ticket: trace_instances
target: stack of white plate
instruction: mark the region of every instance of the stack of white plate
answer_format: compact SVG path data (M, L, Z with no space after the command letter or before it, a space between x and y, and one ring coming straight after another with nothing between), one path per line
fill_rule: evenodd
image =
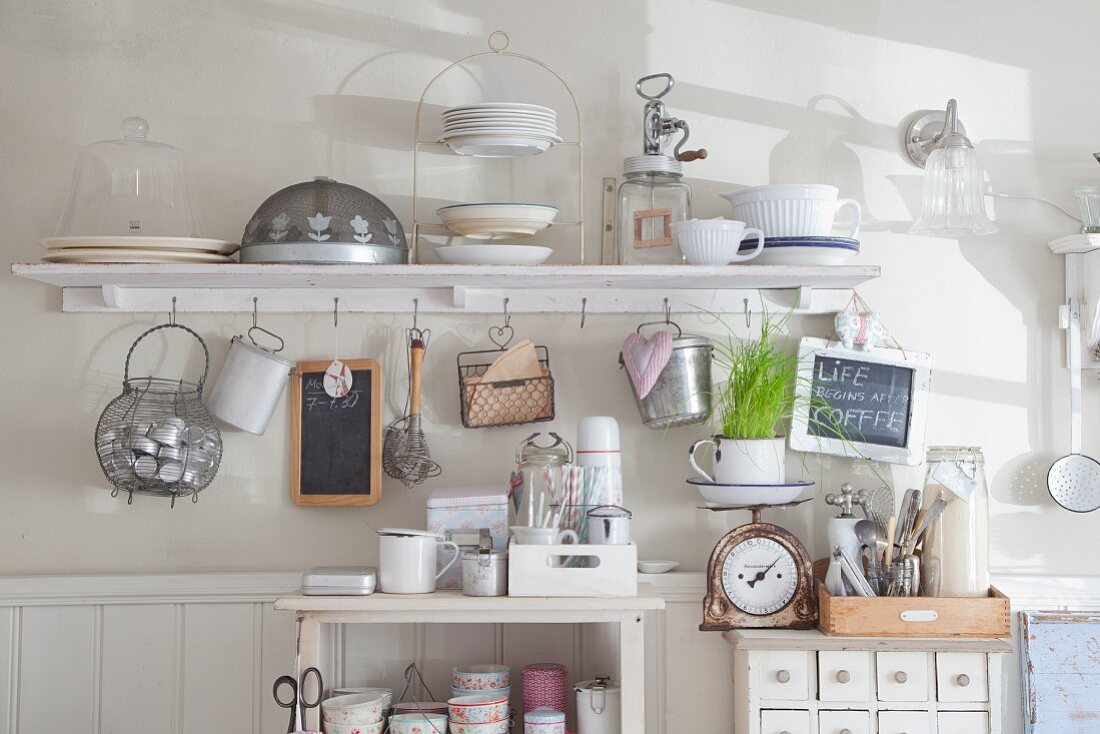
M443 112L443 134L438 141L448 145L458 154L483 157L513 157L542 153L563 139L557 135L556 113L552 109L538 105L520 103L494 102L451 107Z
M204 238L140 236L68 236L43 239L40 243L48 249L42 260L46 262L59 263L227 263L234 261L228 256L238 248L237 243Z
M547 228L552 224L558 212L557 207L541 204L503 203L452 204L436 211L446 227L454 233L474 240L495 241L527 237ZM495 244L462 244L435 248L443 263L469 265L539 265L552 255L552 248L532 245Z

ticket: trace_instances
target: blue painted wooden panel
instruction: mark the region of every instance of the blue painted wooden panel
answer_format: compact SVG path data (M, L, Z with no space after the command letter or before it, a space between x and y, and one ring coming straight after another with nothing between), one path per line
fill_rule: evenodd
M1025 613L1021 615L1024 653L1021 657L1025 696L1025 721L1031 734L1095 734L1100 731L1100 617L1094 613Z

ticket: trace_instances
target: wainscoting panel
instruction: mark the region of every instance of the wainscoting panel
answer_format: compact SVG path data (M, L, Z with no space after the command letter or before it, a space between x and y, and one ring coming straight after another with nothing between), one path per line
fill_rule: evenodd
M270 602L298 587L299 574L260 573L0 578L0 734L36 734L62 731L95 734L204 734L214 732L265 734L285 730L288 712L276 706L270 695L274 679L293 670L295 635L294 616L273 610ZM382 685L401 691L404 667L416 660L438 699L448 697L451 665L460 662L502 662L514 667L514 704L519 704L522 665L538 660L566 663L574 681L616 672L618 636L614 625L339 625L328 630L324 669L327 687ZM647 628L647 734L727 734L732 713L731 656L720 634L698 632L704 575L690 573L650 577L668 606L664 612L651 614ZM997 585L1009 593L1018 608L1100 608L1100 580L998 578ZM1006 734L1019 733L1017 673L1008 675Z

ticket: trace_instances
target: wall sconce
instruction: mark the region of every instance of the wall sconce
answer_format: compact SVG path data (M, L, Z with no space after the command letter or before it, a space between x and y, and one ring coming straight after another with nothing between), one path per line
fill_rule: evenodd
M945 111L934 110L915 113L905 132L905 149L911 161L925 169L921 214L910 229L909 233L948 237L992 234L998 230L987 215L984 200L984 173L975 150L958 119L956 99L950 99Z

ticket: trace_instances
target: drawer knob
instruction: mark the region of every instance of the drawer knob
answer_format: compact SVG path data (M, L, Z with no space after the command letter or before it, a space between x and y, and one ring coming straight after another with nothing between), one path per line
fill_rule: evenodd
M852 734L852 731L848 728L844 728L838 733L841 734Z
M956 678L956 683L961 687L967 687L971 684L971 680L969 676L965 674L959 674Z
M779 670L776 675L776 679L779 683L784 684L790 682L791 678L789 671L785 670Z
M908 679L907 673L903 671L897 671L894 675L894 680L899 684L905 684Z
M850 682L851 678L850 673L846 670L841 670L836 673L836 681L841 684L846 684Z
M782 731L777 734L791 734L789 731L785 730Z

